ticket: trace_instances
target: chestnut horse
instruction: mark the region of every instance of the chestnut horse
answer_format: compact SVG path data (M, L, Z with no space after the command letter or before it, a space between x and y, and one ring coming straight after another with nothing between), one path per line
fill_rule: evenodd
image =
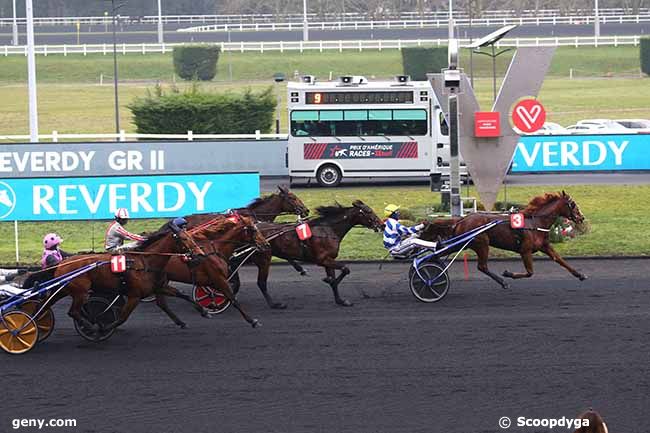
M585 419L589 421L589 426L581 426L580 428L576 429L574 433L608 433L608 429L606 424L600 414L592 409L590 409L577 416L577 419L583 420Z
M495 220L501 220L505 222L475 237L468 247L477 253L478 260L478 270L489 276L504 288L509 288L508 284L501 278L488 269L489 246L519 253L522 258L526 273L514 273L506 270L502 273L504 277L515 279L533 277L533 253L541 251L570 272L574 276L580 280L585 280L586 276L573 268L555 251L550 242L549 235L549 230L558 217L566 217L578 225L584 224L584 217L575 201L563 191L559 193L549 193L533 198L522 212L525 218L525 229L512 229L509 222L510 215L485 213L474 213L465 217L446 220L438 220L427 225L421 235L421 239L434 241L441 237L457 236Z
M72 280L67 286L50 297L42 308L47 309L64 297L70 295L73 300L68 315L89 329L99 331L98 326L90 323L82 313L82 308L91 290L113 293L125 285L128 298L121 311L118 321L110 327L114 328L124 323L138 304L141 298L155 294L158 299L167 282L163 269L173 253L188 254L192 257L205 256L205 254L185 231L168 222L158 231L149 235L139 248L125 254L128 262L127 271L120 275L112 272L109 266L101 265ZM108 253L74 256L63 261L54 269L54 277L62 276L85 266L100 262L106 263L110 262L112 255ZM190 298L180 295L184 299L193 303L198 310L203 312L203 308L196 304ZM160 307L169 314L168 309Z
M317 207L319 217L308 222L313 236L305 241L300 240L296 232L296 224L259 223L259 228L271 245L271 250L255 256L253 260L260 270L258 282L261 288L266 286L272 256L294 261L313 263L325 268L327 277L322 280L331 286L336 304L343 306L352 306L350 302L340 297L338 284L351 272L346 266L336 261L339 251L341 242L352 227L359 225L378 231L383 228L383 224L372 209L357 199L350 208L339 205ZM336 277L335 270L341 270L340 276Z
M249 317L242 309L231 289L228 281L229 271L229 261L235 250L244 247L253 246L259 250L269 249L269 245L256 227L255 221L250 217L237 214L229 215L217 215L207 222L188 231L196 243L206 254L196 266L187 263L179 257L172 257L164 268L169 280L214 288L226 296L239 311L246 320L255 327L260 323L256 320ZM176 289L168 287L176 293Z

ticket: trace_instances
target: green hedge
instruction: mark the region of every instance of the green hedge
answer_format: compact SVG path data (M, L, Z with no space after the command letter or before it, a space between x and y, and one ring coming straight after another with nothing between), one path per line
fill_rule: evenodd
M249 89L240 94L230 93L213 93L203 92L194 85L190 90L181 93L176 90L165 94L160 88L143 98L138 98L128 106L133 115L133 120L139 134L184 134L189 130L196 134L253 134L257 129L264 133L271 132L276 104L272 87L259 92L253 92Z
M650 75L650 38L646 37L641 39L640 48L640 59L641 69L643 73Z
M412 80L426 80L426 73L440 73L442 69L448 67L448 57L447 47L411 47L402 49L402 59L404 74L410 75Z
M196 80L207 81L211 80L216 76L217 68L217 64L220 52L219 46L201 45L189 45L187 46L180 46L174 47L173 54L173 58L174 68L177 75L186 80Z

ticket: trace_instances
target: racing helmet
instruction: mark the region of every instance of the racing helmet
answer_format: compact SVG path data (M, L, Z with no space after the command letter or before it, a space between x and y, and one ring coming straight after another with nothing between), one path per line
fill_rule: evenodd
M63 240L58 234L54 233L47 233L43 239L43 243L45 248L47 249L51 249L55 247L60 244Z
M400 206L393 204L388 204L384 209L384 215L385 217L389 217L394 213L400 209Z
M127 209L125 208L118 208L115 212L115 218L118 219L125 220L130 218L129 213Z

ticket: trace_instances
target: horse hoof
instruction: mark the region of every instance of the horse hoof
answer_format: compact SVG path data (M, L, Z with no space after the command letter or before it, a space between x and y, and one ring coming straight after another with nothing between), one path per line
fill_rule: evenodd
M186 329L187 327L186 323L181 322L181 323L178 324L179 328L182 329Z
M202 308L201 313L200 311L201 316L205 318L209 318L211 317L208 310L204 308Z
M345 299L337 301L337 304L340 306L349 307L354 305L349 301L350 300Z
M510 288L509 284L505 283L503 283L502 286L503 289L507 290L511 289Z
M302 276L306 276L307 274L307 272L303 270L304 271L300 271L300 275Z
M332 284L333 280L334 281L333 279L329 277L326 277L322 279L322 281L328 284Z
M513 273L507 270L505 270L502 274L503 277L509 278L513 278Z
M285 303L281 303L277 302L279 303L272 303L270 306L271 309L278 309L283 310L287 308L287 304Z
M579 278L580 281L583 281L587 279L587 276L583 274L579 274L578 278Z
M261 322L257 319L253 319L251 323L251 325L253 328L257 328L262 326Z

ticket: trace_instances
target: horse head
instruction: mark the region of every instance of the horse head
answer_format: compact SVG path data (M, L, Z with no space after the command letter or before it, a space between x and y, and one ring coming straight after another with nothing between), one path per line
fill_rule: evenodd
M310 211L302 201L302 200L289 190L287 187L281 185L277 187L279 191L279 196L282 200L282 212L290 213L298 215L304 218L308 216Z
M580 427L576 429L574 433L608 433L608 428L600 414L592 409L590 409L577 416L577 419L581 420L587 420L587 423L583 423Z
M254 244L259 250L268 250L271 246L261 233L256 224L256 221L251 217L239 215L238 218L236 230L237 230L236 239L247 244Z
M585 219L579 207L575 201L563 190L560 197L563 202L564 206L561 210L561 215L569 219L575 223L579 225L584 223Z
M355 224L358 224L373 230L377 232L383 229L383 223L381 220L370 207L365 204L360 200L356 200L352 203L353 205L352 209Z

